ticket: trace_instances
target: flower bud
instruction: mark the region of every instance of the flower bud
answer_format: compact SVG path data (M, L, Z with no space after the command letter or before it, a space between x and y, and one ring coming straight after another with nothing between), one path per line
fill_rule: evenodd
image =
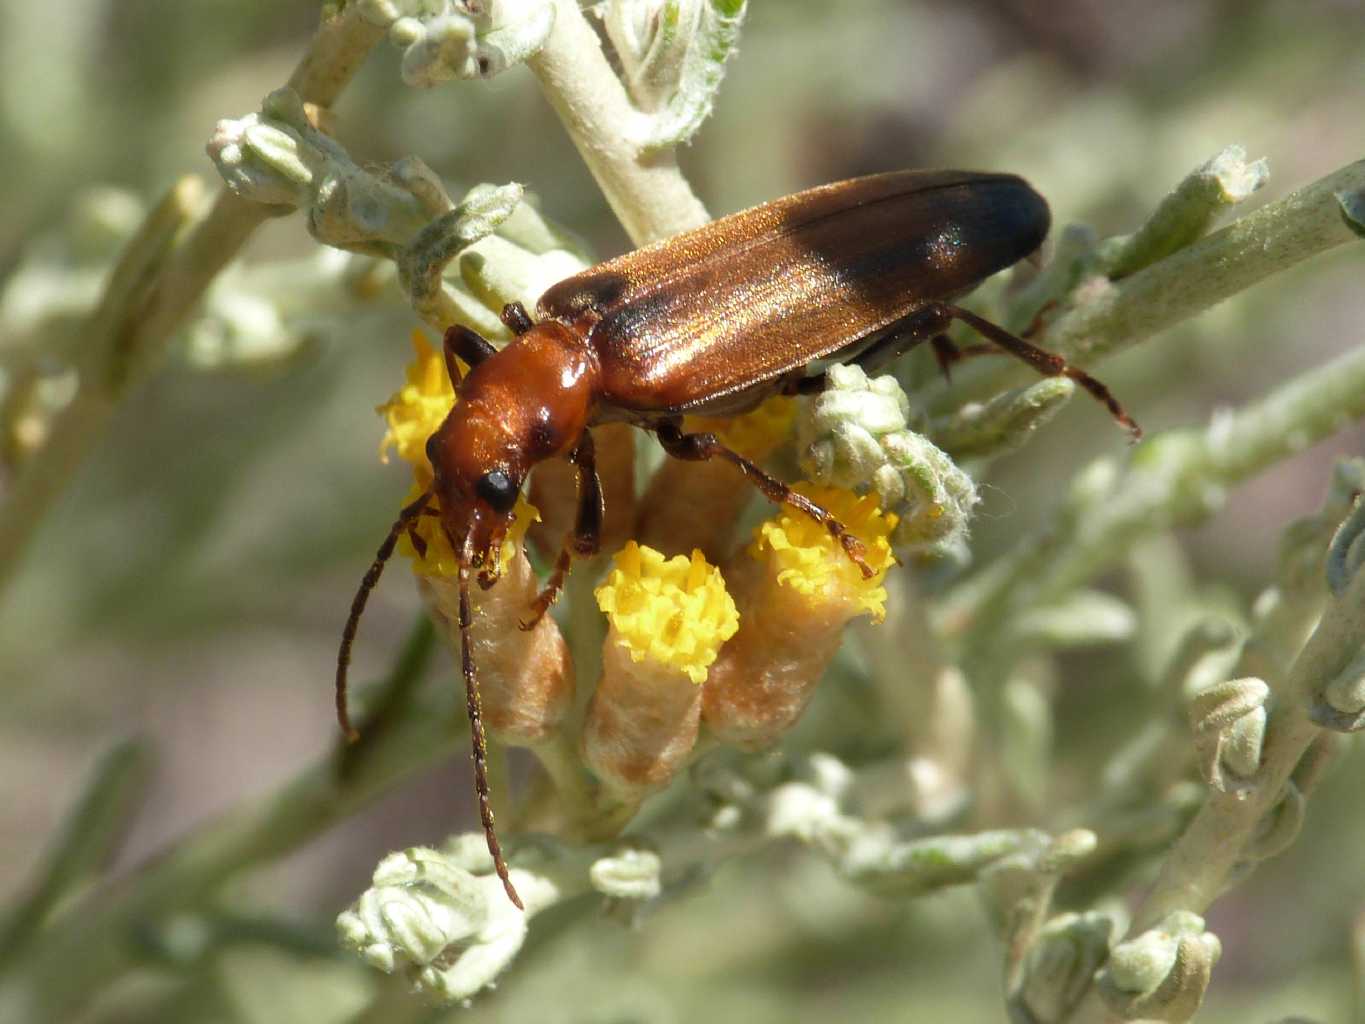
M798 421L798 451L803 470L816 480L849 489L871 488L883 508L899 517L892 546L918 556L939 557L962 543L978 496L972 479L928 439L909 428L910 406L898 382L889 375L870 379L860 367L835 365L828 368L828 389L806 404Z
M1121 1018L1181 1022L1191 1020L1199 1008L1213 968L1221 954L1221 943L1213 933L1205 931L1203 918L1186 911L1177 911L1167 916L1154 928L1117 945L1111 953L1108 963L1097 975L1098 990L1110 1008Z

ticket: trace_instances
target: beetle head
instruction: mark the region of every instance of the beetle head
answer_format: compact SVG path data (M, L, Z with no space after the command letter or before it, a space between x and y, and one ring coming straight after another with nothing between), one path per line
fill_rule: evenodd
M451 546L464 566L478 571L481 585L490 586L500 572L500 547L514 519L516 504L527 469L507 446L488 443L499 438L486 436L501 424L485 416L471 415L471 410L461 402L427 443L427 454L433 469L432 491L439 505L441 525Z

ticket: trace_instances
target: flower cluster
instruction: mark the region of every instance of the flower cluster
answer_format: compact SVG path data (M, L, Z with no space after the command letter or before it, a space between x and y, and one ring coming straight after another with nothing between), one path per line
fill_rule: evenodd
M884 575L894 562L889 539L897 517L880 513L876 498L828 486L798 485L797 492L828 509L862 541L875 576L866 580L828 530L800 512L785 510L758 526L749 544L735 544L733 524L754 494L735 467L723 462L689 464L667 461L656 475L638 517L638 531L649 538L672 529L680 516L705 528L712 562L698 545L674 557L631 538L617 551L609 574L594 594L610 625L602 650L602 669L580 725L566 721L576 686L566 642L553 618L543 617L528 635L520 627L539 585L521 544L527 530L541 515L522 498L501 552L499 584L475 594L471 634L486 723L494 740L532 747L558 782L587 767L594 782L577 793L584 805L569 811L569 831L596 835L617 831L644 798L666 784L693 758L704 726L718 741L752 749L773 745L797 720L836 651L845 625L860 614L879 622L884 615ZM380 455L394 452L414 468L409 503L431 484L424 443L446 417L456 397L440 353L417 331L404 386L378 409L387 424ZM398 550L410 559L429 606L453 645L459 645L457 559L436 516L424 515L399 540ZM763 459L789 435L795 415L794 401L779 397L746 416L724 421L689 421L688 428L712 431L750 458ZM573 495L562 488L544 487L553 520L566 523ZM705 505L723 495L724 507L701 514ZM580 764L566 769L566 755Z

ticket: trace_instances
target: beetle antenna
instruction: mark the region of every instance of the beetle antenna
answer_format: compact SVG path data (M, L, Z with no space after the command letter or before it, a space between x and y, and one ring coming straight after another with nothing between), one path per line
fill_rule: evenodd
M525 908L509 876L509 872L498 841L491 804L487 770L487 746L481 715L481 706L470 636L472 617L470 598L470 566L473 553L471 531L466 537L458 570L459 616L462 672L465 684L468 719L470 723L474 777L479 812L489 852L493 860L495 871L512 903L521 911Z
M347 742L356 742L360 734L354 727L349 716L347 678L353 642L370 593L378 583L385 564L394 551L398 538L422 514L434 494L429 487L413 502L401 510L363 579L353 599L349 615L343 629L338 655L336 674L336 711L339 724Z

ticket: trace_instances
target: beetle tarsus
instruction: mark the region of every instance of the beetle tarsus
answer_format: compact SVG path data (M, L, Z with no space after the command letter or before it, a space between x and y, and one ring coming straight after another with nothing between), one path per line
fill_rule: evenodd
M571 564L571 551L567 542L558 555L549 580L531 604L530 617L518 623L521 631L530 631L534 629L557 599Z
M858 567L864 579L872 579L875 575L875 571L865 561L865 547L860 540L843 528L837 521L833 521L838 528L837 534L831 525L831 531L839 541L843 549L852 562Z

